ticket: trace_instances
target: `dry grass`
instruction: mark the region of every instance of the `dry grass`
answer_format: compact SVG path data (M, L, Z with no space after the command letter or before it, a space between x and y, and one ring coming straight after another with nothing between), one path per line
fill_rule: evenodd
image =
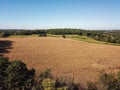
M9 40L14 42L12 46L13 48L14 49L10 49L10 53L6 53L5 56L9 57L12 61L14 59L19 59L26 63L27 64L29 68L34 68L38 71L45 70L43 69L49 68L51 69L55 76L67 76L73 78L74 78L75 82L82 82L91 81L95 81L98 79L98 75L102 70L106 70L109 71L114 69L115 70L120 69L118 68L120 65L120 46L114 46L108 45L96 44L79 41L75 41L75 40L59 38L45 37L30 37L28 38L8 38L0 39L1 40Z

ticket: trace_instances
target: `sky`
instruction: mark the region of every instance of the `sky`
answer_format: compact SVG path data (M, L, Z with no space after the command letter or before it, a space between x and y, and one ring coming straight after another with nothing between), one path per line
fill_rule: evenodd
M120 29L120 0L0 0L0 29L37 29L56 28L76 28L101 30L102 29Z

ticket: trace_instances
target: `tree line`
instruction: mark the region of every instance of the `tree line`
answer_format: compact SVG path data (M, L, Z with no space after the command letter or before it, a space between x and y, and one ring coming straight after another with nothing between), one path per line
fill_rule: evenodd
M119 29L117 32L116 30L114 31L100 30L96 31L92 30L75 29L44 29L46 30L42 29L40 30L0 30L0 37L7 37L13 35L26 35L39 34L39 36L47 36L47 34L60 35L79 35L86 36L92 38L96 40L105 42L112 43L120 44L120 33Z

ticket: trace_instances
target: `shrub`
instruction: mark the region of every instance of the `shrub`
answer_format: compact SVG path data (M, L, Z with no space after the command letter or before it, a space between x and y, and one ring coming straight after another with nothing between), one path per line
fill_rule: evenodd
M62 35L63 38L66 38L66 35Z
M45 71L41 72L39 76L41 79L52 78L53 77L50 69L46 69Z
M119 77L118 76L120 75L117 73L117 75L116 74L107 74L105 73L100 77L100 79L103 85L106 88L106 90L120 90L120 81L119 81ZM118 75L118 76L117 75Z
M67 77L67 78L66 77L63 78L63 77L62 78L58 78L56 79L56 87L62 88L65 87L66 89L65 90L67 89L67 90L78 90L78 86L76 84L75 85L73 79ZM63 90L64 90L64 89Z
M55 80L49 79L45 79L42 81L42 85L44 89L45 90L54 90L55 88L55 84L56 84Z
M45 31L41 31L40 33L39 31L39 36L42 37L46 37L47 36L47 32Z
M1 32L3 33L0 33L0 38L4 38L5 37L5 33Z
M91 82L88 82L87 90L97 90L99 89L95 86L96 85Z
M0 38L4 38L10 36L10 34L6 32L1 32L0 34Z

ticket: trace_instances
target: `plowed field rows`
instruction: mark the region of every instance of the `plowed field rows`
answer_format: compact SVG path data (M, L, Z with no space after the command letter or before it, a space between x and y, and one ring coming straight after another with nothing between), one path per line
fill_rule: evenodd
M0 41L5 40L13 41L12 44L11 49L9 49L10 53L6 53L3 55L10 58L10 60L19 59L26 63L29 68L35 68L38 72L42 70L48 69L48 68L52 70L53 74L56 76L65 76L69 77L74 78L75 82L82 82L91 81L95 81L98 79L98 75L102 70L111 71L115 71L119 69L120 65L120 46L105 45L101 44L96 44L78 41L73 40L69 39L44 37L31 37L27 38L8 38L0 39Z

